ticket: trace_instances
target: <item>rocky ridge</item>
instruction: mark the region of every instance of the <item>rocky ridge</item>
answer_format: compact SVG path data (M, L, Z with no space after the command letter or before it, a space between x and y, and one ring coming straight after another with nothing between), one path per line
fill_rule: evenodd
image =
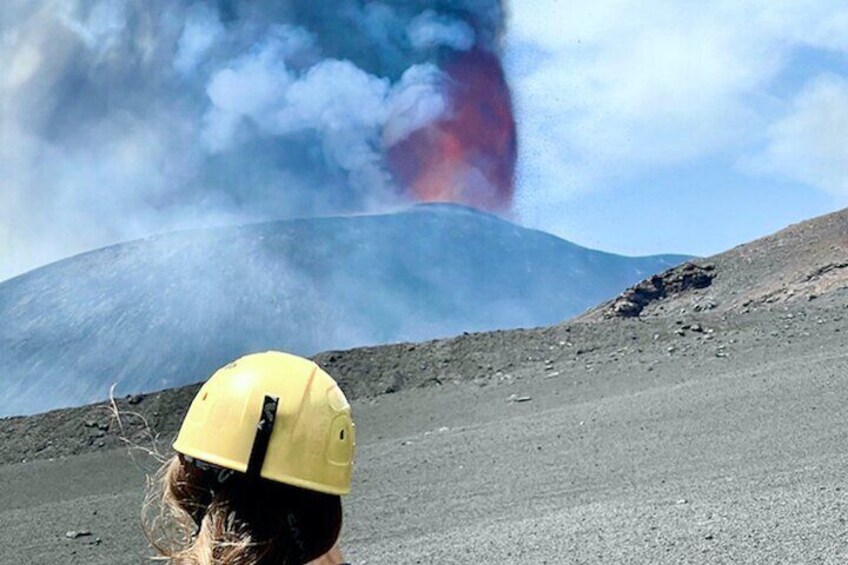
M706 259L692 261L645 280L626 290L618 296L581 316L585 320L615 317L658 317L713 310L746 314L753 310L786 307L816 300L826 300L836 292L848 289L848 209L793 225L774 234Z

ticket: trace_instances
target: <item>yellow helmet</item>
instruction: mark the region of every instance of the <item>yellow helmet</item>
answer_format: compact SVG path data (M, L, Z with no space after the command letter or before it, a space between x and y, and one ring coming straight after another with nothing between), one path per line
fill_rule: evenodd
M200 389L187 412L173 447L178 453L205 463L314 491L338 495L349 494L355 442L355 431L348 402L335 381L312 361L288 354L272 351L244 356L218 370Z

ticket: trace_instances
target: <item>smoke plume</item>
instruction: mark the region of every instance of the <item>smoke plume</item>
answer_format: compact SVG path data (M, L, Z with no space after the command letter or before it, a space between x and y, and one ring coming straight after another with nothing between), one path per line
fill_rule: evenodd
M494 211L504 211L511 205L516 147L510 96L499 61L499 41L505 19L500 0L447 0L439 1L285 0L262 2L239 0L4 0L0 30L0 143L0 279L77 251L153 233L198 226L386 209L411 201L455 201Z

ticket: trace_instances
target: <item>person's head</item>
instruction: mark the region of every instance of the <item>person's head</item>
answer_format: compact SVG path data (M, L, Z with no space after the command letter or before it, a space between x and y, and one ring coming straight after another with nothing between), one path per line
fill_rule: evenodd
M342 518L340 495L349 493L355 437L349 405L333 379L311 361L275 351L243 357L216 372L200 389L186 415L173 449L178 453L163 466L149 491L144 520L145 532L155 549L174 563L197 564L274 565L306 563L328 552L338 540Z

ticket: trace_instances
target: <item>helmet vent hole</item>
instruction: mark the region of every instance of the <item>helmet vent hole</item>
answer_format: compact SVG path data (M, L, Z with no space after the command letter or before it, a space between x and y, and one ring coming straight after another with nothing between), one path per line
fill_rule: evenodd
M342 429L339 434L339 439L342 441L344 441L345 437L345 431L346 430Z
M208 396L208 392L205 392L202 397L201 400L201 401L205 401L206 400Z

